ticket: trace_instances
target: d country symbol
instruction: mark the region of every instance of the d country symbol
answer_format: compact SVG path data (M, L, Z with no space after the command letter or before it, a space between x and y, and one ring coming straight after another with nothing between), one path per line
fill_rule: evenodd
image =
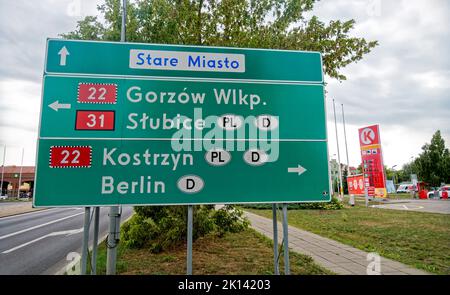
M370 128L366 128L364 129L363 129L360 135L361 142L366 145L371 144L375 142L375 132Z

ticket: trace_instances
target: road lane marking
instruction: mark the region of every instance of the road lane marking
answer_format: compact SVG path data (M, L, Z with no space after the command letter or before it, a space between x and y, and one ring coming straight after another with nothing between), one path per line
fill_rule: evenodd
M401 210L417 210L424 209L424 207L423 206L415 205L411 205L405 206L407 205L393 204L387 204L385 205L372 205L369 207L376 208L386 209Z
M17 250L24 247L41 240L46 238L49 237L55 236L62 235L70 236L75 234L80 233L83 231L83 228L79 228L79 229L70 230L54 232L48 234L35 239L17 246L8 250L2 252L2 254L7 254Z
M0 236L0 240L26 232L39 228L52 224L58 222L74 217L80 215L84 214L84 212L80 212L80 213L75 214L58 219L45 223L38 225L25 229L12 233L2 236Z
M8 216L0 217L0 222L7 219L18 218L23 217L34 214L43 213L48 213L48 212L60 210L60 212L63 212L67 210L80 210L84 208L74 208L68 207L66 208L51 208L42 210L38 210L24 213L21 213L13 215ZM61 210L61 209L65 209L66 210Z

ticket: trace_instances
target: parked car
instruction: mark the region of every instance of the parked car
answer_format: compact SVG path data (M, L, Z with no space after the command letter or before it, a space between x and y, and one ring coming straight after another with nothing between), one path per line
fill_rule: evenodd
M29 198L28 193L24 192L20 192L19 197L20 198Z
M409 184L400 184L397 189L396 192L399 193L410 193L413 189L414 188L413 184L407 183Z
M1 195L0 193L0 200L5 200L9 197L6 195Z
M442 199L448 199L450 196L450 185L445 185L440 188L439 189L439 198Z
M437 187L431 187L427 194L428 199L439 198L439 188Z

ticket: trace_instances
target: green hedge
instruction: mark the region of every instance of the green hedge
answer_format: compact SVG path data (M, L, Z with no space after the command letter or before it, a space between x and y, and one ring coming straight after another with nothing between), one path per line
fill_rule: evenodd
M336 198L334 196L331 201L327 203L321 203L317 202L313 203L292 203L288 204L288 210L303 209L307 209L330 210L338 210L343 208L343 204ZM272 204L266 203L264 204L247 204L240 206L244 208L257 209L272 209Z
M187 233L187 206L147 206L145 207L135 207L135 213L131 219L122 226L122 238L125 246L132 248L147 248L152 252L156 253L168 248L185 242ZM216 233L221 237L227 232L238 232L247 228L249 224L248 220L243 217L243 211L233 206L228 205L218 210L214 210L214 206L208 205L203 205L199 206L194 206L193 225L193 238L194 240L209 233Z

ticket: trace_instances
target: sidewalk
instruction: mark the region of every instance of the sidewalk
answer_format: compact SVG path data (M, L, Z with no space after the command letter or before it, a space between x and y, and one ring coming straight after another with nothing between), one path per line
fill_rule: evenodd
M317 264L335 273L343 275L366 275L367 266L370 262L367 261L368 252L363 251L327 238L290 226L289 227L289 248L293 251L312 257ZM386 275L425 275L430 274L423 271L416 269L395 261L381 257L381 274ZM273 240L273 224L271 219L259 216L245 211L245 215L250 221L253 228ZM282 224L278 223L278 232L279 244L282 240Z
M44 210L48 208L32 208L32 202L30 201L23 201L7 202L4 201L0 202L0 218L3 217L11 216L30 212Z

